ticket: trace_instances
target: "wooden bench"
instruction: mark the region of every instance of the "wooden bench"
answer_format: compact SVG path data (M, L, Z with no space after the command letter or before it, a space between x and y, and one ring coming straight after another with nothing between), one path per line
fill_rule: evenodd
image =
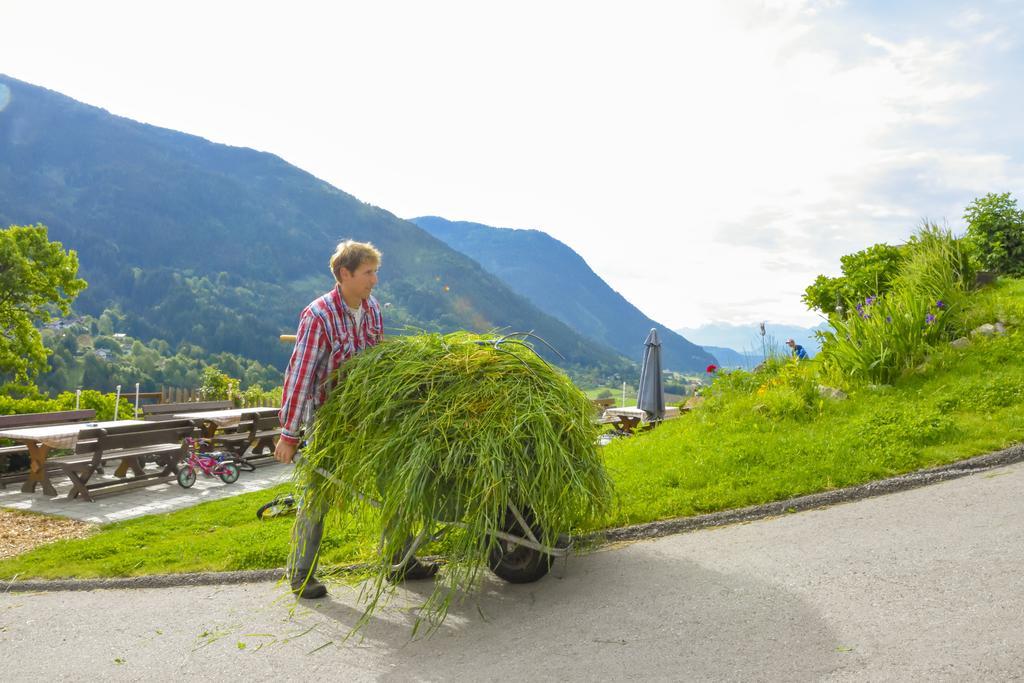
M198 412L229 409L234 407L232 401L228 400L154 404L141 405L141 409L144 420L155 421L180 419L173 416L178 413Z
M0 430L19 428L93 421L96 417L96 411L92 409L81 409L79 410L59 411L43 413L32 413L0 416ZM15 445L0 447L0 460L18 460L23 458L25 463L25 471L7 472L0 474L0 488L6 488L7 483L16 483L27 480L28 450L24 444Z
M281 433L278 414L266 415L253 414L243 416L236 432L216 434L212 439L214 447L222 447L229 451L236 463L247 470L255 467L254 459L266 460L273 456L277 440ZM250 447L249 456L244 455Z
M68 495L69 499L80 497L88 501L93 501L92 491L103 489L107 492L167 481L176 477L179 464L186 455L183 439L198 435L193 421L178 419L139 425L128 425L105 429L101 428L82 430L74 455L53 459L54 463L70 478L73 487ZM120 460L128 465L134 475L130 478L110 480L89 484L91 478L106 462ZM160 469L146 473L144 467L148 463L156 463Z

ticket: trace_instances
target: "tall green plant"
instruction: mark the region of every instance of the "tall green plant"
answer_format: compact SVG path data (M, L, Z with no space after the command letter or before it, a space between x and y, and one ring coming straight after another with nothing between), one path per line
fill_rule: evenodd
M973 277L965 246L947 230L927 223L909 241L905 258L889 292L878 296L870 296L855 305L849 316L830 315L831 330L824 333L824 342L820 358L825 373L840 382L849 380L889 383L903 372L919 364L933 345L948 340L962 331L968 288Z
M1010 193L997 194L989 193L983 197L975 199L966 209L963 217L967 223L967 235L977 250L978 257L983 267L989 270L1010 275L1024 275L1024 210L1017 209L1017 200L1011 198Z

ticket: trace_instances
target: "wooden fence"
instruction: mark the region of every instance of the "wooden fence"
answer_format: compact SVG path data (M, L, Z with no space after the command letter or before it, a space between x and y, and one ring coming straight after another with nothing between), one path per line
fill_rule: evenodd
M156 398L158 403L172 403L195 402L209 400L202 396L201 390L194 388L166 387L161 387L160 392L152 392L152 396ZM244 396L236 396L232 399L241 407L248 407L269 406L280 407L280 400L267 400L256 402L251 405L245 401ZM140 393L140 399L145 395L150 395Z

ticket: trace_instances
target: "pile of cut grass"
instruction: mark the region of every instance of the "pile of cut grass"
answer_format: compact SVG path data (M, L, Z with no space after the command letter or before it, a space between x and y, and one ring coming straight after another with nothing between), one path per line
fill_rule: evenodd
M391 585L385 580L392 564L405 553L407 540L432 531L438 520L462 522L464 531L446 538L446 569L422 612L435 626L444 616L452 595L474 585L497 541L488 531L505 528L510 504L531 511L527 516L540 530L541 541L552 545L559 534L591 523L607 511L611 488L596 447L597 432L591 403L562 372L548 365L524 343L515 339L498 340L462 333L444 335L426 334L394 338L362 352L342 365L337 386L318 413L309 443L296 469L308 505L317 509L352 510L355 491L381 501L375 536L381 538L379 553L370 561L373 583L367 614Z

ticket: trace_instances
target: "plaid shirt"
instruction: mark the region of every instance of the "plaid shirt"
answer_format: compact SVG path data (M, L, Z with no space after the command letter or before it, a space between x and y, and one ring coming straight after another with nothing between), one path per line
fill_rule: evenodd
M340 288L336 286L332 291L318 298L301 312L295 346L285 373L280 421L282 428L282 439L297 444L302 426L311 420L315 411L326 399L329 378L342 363L367 347L375 345L383 340L383 321L380 307L373 296L362 302L363 317L360 325L356 325L355 317L342 298Z

